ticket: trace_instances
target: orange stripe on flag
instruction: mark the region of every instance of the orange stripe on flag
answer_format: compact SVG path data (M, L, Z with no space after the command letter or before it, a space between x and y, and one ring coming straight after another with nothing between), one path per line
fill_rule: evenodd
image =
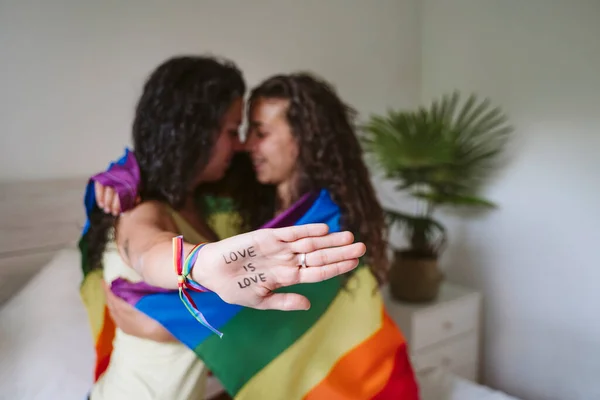
M99 378L105 371L108 366L113 348L113 342L116 327L111 317L107 307L104 307L104 317L102 329L98 337L95 345L96 353L96 360L95 377L94 381L97 381Z
M305 396L305 400L327 400L370 399L383 390L392 375L395 365L396 355L401 348L406 348L405 339L400 331L384 310L381 328L369 338L338 360L325 379L316 386Z

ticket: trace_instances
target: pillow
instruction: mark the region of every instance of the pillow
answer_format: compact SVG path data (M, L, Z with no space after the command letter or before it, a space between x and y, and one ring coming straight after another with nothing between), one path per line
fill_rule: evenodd
M80 400L85 397L92 383L94 358L93 344L86 314L79 296L79 284L81 280L80 257L78 250L73 247L58 252L27 285L0 309L0 392L0 398L23 399L75 399Z

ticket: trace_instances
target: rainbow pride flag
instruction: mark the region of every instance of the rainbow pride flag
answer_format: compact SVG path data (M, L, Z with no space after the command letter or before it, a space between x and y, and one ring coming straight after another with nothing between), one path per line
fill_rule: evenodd
M87 219L78 244L80 250L83 278L80 288L80 294L87 312L95 346L96 362L94 373L94 381L98 380L108 366L113 347L112 345L116 328L108 310L103 289L103 277L102 270L98 269L92 270L88 255L88 241L91 213L98 209L95 199L94 181L96 180L103 184L113 186L119 194L123 209L129 209L134 206L140 174L134 155L129 149L125 149L124 155L118 160L110 164L107 171L92 177L88 183L84 197L84 203Z
M121 279L112 283L113 292L159 322L177 338L197 354L235 399L327 399L391 399L414 400L419 398L417 385L410 363L405 339L386 312L376 281L365 265L357 268L346 280L338 277L319 283L298 285L279 290L297 292L308 297L311 302L311 310L286 312L273 310L263 311L225 303L214 293L191 293L193 299L209 323L224 334L221 339L199 323L184 307L177 292L156 288L143 283L132 283ZM326 190L317 193L307 194L289 209L263 227L279 227L319 222L328 224L331 232L340 230L340 209L332 200ZM97 378L108 364L111 349L106 342L115 328L108 314L97 305L96 339L98 360L96 371ZM209 221L226 221L232 213L220 207L218 214L210 216ZM92 275L87 275L82 286L82 292ZM219 234L221 224L217 223L213 226Z

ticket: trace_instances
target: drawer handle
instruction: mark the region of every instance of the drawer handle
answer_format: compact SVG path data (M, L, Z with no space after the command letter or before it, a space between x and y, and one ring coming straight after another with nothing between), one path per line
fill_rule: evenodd
M443 328L448 331L449 329L450 331L453 327L453 326L452 322L448 321L445 321L443 324Z

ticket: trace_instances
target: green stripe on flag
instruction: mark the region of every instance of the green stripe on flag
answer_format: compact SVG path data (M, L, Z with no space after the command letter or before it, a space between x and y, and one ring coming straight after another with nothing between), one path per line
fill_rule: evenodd
M196 347L195 352L218 378L230 394L236 394L246 382L290 346L302 335L309 330L327 309L336 296L341 286L342 280L338 277L320 283L296 285L279 290L276 292L294 292L306 296L311 302L311 308L306 311L279 311L271 310L263 311L249 308L245 308L224 326L220 329L224 334L222 339L215 335L210 336L202 343Z

